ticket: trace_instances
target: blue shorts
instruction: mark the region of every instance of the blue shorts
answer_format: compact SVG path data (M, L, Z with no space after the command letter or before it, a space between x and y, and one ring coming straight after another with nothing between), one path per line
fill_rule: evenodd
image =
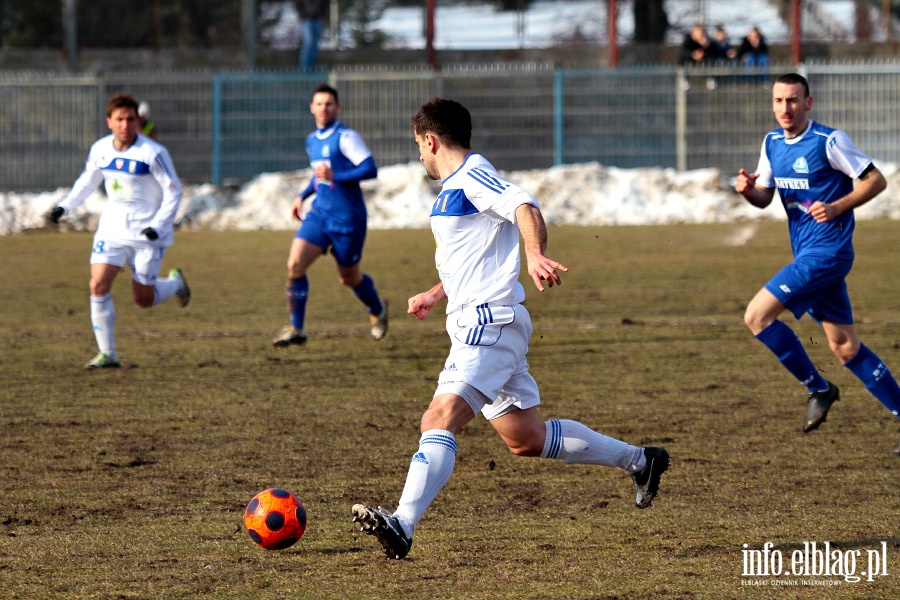
M772 293L799 320L806 312L818 322L829 321L841 324L854 324L850 301L845 279L852 267L853 261L833 258L803 257L787 265L765 285L765 289Z
M353 224L328 222L315 212L310 211L305 217L295 236L322 248L326 252L330 250L340 267L351 267L359 263L361 259L366 236L366 221Z

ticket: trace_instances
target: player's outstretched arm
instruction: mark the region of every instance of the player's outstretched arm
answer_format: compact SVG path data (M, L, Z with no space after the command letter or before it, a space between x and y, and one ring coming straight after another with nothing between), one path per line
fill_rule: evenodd
M544 255L547 243L547 235L546 226L541 213L537 207L531 204L522 204L516 210L516 220L523 240L528 272L539 291L545 291L542 281L546 281L549 287L562 284L558 271L568 272L568 268L556 261L549 258Z
M442 283L438 283L428 291L416 295L408 299L408 314L414 315L417 319L421 320L427 317L431 309L435 307L440 301L447 297Z

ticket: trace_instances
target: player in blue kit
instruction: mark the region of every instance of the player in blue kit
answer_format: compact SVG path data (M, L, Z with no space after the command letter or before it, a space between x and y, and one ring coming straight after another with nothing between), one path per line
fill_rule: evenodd
M386 335L388 327L388 303L381 299L370 276L362 272L360 265L367 227L367 212L359 181L376 178L377 172L375 161L360 135L337 119L340 109L337 90L325 84L320 84L313 93L310 108L318 128L307 137L306 147L314 173L309 183L292 204L292 216L302 221L289 250L286 292L291 324L283 328L273 342L276 347L305 344L307 338L304 327L309 286L307 272L315 260L330 249L335 258L341 283L351 288L369 312L372 337L378 341ZM302 214L302 203L313 194L315 199L304 220Z
M541 421L536 411L541 398L526 359L532 328L529 312L522 305L526 295L520 281L520 234L530 277L539 291L561 284L560 272L569 269L544 255L548 235L538 203L528 192L502 178L484 157L470 151L471 118L467 109L455 101L436 98L423 105L413 120L414 137L429 178L442 181L443 187L431 210L431 224L436 243L435 260L440 282L431 289L408 299L408 313L422 320L445 298L447 302L446 328L452 343L430 405L423 415L418 449L412 457L405 485L396 512L357 503L352 508L353 521L378 539L389 559L402 559L409 553L415 528L433 499L449 480L455 464L458 432L479 413L489 421L514 455L559 459L567 463L604 465L623 469L632 475L637 508L648 508L659 493L660 477L670 464L666 449L637 447L599 433L576 421L560 419Z
M167 278L157 277L166 248L173 244L174 219L183 195L182 187L167 149L150 138L138 133L138 104L132 96L120 93L109 100L107 108L107 125L112 133L94 143L89 152L84 171L74 184L70 192L48 216L53 223L82 204L103 181L108 199L94 237L91 259L90 298L90 314L99 353L85 366L89 369L114 368L120 365L113 332L116 318L111 292L115 278L127 262L131 270L133 298L140 307L147 308L174 298L184 308L191 300L190 290L180 269L171 269Z
M830 408L840 397L838 387L822 377L805 351L797 335L778 318L787 309L798 319L806 312L822 326L834 355L861 381L870 392L896 416L900 413L900 388L884 362L858 339L845 280L855 259L852 238L855 225L853 209L867 203L886 188L886 180L869 157L856 148L846 133L810 120L807 115L813 104L807 80L798 74L788 74L779 78L773 86L773 112L781 128L769 132L764 139L756 173L750 176L741 168L735 187L752 205L763 208L771 204L776 188L786 211L794 260L771 279L750 302L745 312L745 322L757 339L775 354L786 369L808 388L809 396L804 432L815 430L825 421ZM860 179L854 188L853 179ZM900 454L900 446L893 453Z

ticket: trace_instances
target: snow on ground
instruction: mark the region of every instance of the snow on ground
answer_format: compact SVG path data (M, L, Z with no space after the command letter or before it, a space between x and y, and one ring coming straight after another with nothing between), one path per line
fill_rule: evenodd
M744 201L732 188L735 174L708 168L682 172L660 168L624 169L602 166L596 162L537 170L503 173L509 180L525 188L539 200L548 224L595 226L721 223L766 219L784 220L784 212L777 200L765 210L756 209ZM288 230L296 228L298 222L290 220L290 205L297 191L303 188L311 175L309 169L294 172L261 174L239 188L219 187L208 184L186 186L177 221L181 230ZM371 229L427 228L430 208L440 185L428 179L420 162L380 167L378 178L363 183ZM0 236L46 227L45 214L66 196L67 188L39 193L0 193ZM892 164L878 164L888 180L888 190L856 212L859 219L882 218L900 220L900 167ZM66 226L79 230L93 230L107 199L99 190L71 215L65 217Z

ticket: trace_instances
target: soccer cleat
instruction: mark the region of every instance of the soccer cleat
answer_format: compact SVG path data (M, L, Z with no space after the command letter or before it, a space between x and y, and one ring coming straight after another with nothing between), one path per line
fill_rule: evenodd
M632 474L633 483L637 493L635 503L637 507L643 509L651 506L653 498L658 497L661 474L666 471L670 464L669 454L664 448L647 447L643 449L646 460L646 465L640 472Z
M276 338L274 338L272 342L274 347L286 347L293 344L300 345L305 344L307 340L307 336L303 330L299 330L291 326L285 326L280 332Z
M399 560L404 558L408 554L413 540L406 536L397 518L391 515L388 511L381 507L373 508L363 504L355 504L352 508L353 522L360 524L360 531L376 536L388 558Z
M382 300L383 308L381 314L377 316L373 315L370 315L371 325L371 334L374 339L377 340L384 338L388 330L388 300Z
M118 358L108 352L100 352L90 361L84 367L88 369L113 368L118 368L120 365Z
M827 382L829 385L828 389L811 393L808 399L808 406L806 419L803 428L803 432L807 433L816 429L825 421L830 408L834 402L837 402L840 398L839 388L831 382Z
M191 292L181 269L178 268L170 269L169 278L176 278L181 280L181 286L175 294L176 300L179 306L183 308L189 304L191 299Z

